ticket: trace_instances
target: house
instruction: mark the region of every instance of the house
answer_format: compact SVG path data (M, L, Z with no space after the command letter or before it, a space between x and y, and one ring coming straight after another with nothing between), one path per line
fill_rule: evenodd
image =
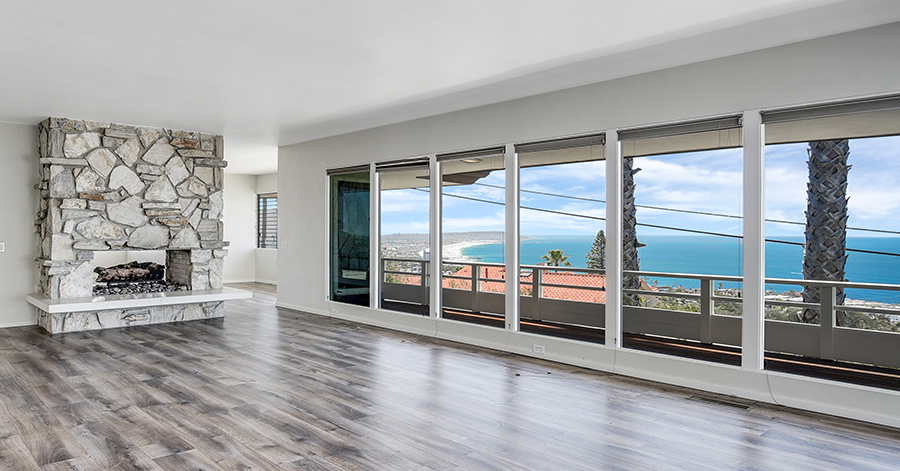
M231 243L224 267L224 282L277 282L279 307L679 386L900 428L900 392L767 370L767 336L774 331L764 317L765 143L798 141L798 133L820 139L900 134L896 113L900 92L900 4L889 0L781 1L730 3L726 8L714 2L589 2L531 9L506 3L420 6L397 2L387 7L359 1L340 8L322 5L93 3L56 5L22 2L4 6L0 31L0 160L0 194L5 202L0 237L0 328L35 326L36 314L23 298L41 282L35 260L42 250L34 232L35 215L42 210L36 185L40 180L37 125L48 116L189 130L225 136L224 235ZM723 325L730 343L743 349L739 367L626 349L618 335L608 335L603 345L529 334L518 329L519 299L495 298L508 326L502 329L441 319L439 301L425 317L381 309L376 259L379 195L369 187L381 174L415 167L410 186L431 188L431 242L439 241L442 207L438 198L442 184L468 184L488 170L506 175L505 203L496 216L505 222L507 241L519 241L517 161L525 152L542 153L542 165L572 149L602 149L606 172L608 265L606 277L547 272L543 281L601 288L589 302L604 302L602 325L619 335L632 317L622 300L622 183L623 159L676 149L718 149L725 145L742 150L743 317L690 324L705 335ZM798 344L828 360L842 351L845 331L789 326ZM278 192L278 250L256 248L258 196ZM896 338L879 336L877 341L859 340L861 356L899 358ZM530 282L527 276L506 280L502 273L520 270L516 261L499 268L490 290L516 293ZM338 229L353 237L355 266L341 266L333 252ZM545 296L568 299L584 289L548 287ZM440 300L443 281L424 295ZM434 172L471 164L472 172ZM514 244L507 244L506 260L518 260ZM440 244L432 243L431 259L441 261Z
M549 270L543 273L543 282L558 285L584 286L594 288L606 288L606 276L601 274L558 271ZM548 298L593 303L605 303L606 297L605 291L579 289L572 287L548 286L543 288L543 296ZM488 266L481 269L480 278L505 280L505 269L501 267L494 267ZM520 290L528 296L531 292L531 286L533 278L533 272L527 271L520 275ZM487 292L501 293L505 291L505 284L497 281L486 281L482 283L481 290ZM471 282L467 282L446 278L443 281L443 288L471 289ZM453 276L468 278L472 276L472 266L468 265L459 269Z

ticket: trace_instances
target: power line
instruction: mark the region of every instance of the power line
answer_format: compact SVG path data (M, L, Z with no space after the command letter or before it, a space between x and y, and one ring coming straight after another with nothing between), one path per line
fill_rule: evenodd
M605 221L605 218L602 218L591 216L554 210L524 206L519 206L523 209L556 214L587 219ZM487 200L450 193L443 193L443 195L457 198L486 203L504 206L505 202L500 202ZM427 191L420 189L415 189L419 191Z
M741 235L730 234L715 232L643 223L638 222L636 225L646 227L683 232L732 238L735 239L744 239ZM524 206L520 206L521 208L535 211L562 215L572 217L602 221L606 219L598 217L547 209ZM444 193L442 195L468 200L504 206L504 202L493 201L450 193ZM900 257L900 253L895 253L849 248L845 248L849 252L864 253L871 254ZM798 246L805 246L803 242L786 241L774 239L763 239L767 242ZM418 189L414 190L426 192L428 190Z
M635 204L635 207L665 211L727 218L742 219L742 216L738 215L726 214L673 208L662 207L649 205ZM520 189L521 192L577 200L600 203L606 204L605 200L596 199L566 195L530 190ZM853 230L857 231L883 233L896 235L900 235L900 231L851 227L847 227L848 230ZM769 219L765 219L766 222L805 226L804 222ZM506 189L502 186L475 182L474 185L483 186L500 189Z

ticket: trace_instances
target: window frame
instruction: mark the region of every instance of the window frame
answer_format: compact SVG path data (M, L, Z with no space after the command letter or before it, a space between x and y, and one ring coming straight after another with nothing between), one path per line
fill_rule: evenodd
M264 249L277 249L278 239L277 229L278 225L277 210L277 193L257 194L257 248ZM274 200L274 221L275 233L271 234L266 230L273 225L268 213L270 208L268 201ZM266 240L271 238L271 242Z

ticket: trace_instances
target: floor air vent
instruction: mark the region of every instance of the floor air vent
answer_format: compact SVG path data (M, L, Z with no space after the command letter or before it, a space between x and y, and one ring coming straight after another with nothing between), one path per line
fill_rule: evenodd
M692 395L686 398L690 400L711 404L725 406L743 410L749 410L751 406L744 404L723 400L708 396L698 395Z

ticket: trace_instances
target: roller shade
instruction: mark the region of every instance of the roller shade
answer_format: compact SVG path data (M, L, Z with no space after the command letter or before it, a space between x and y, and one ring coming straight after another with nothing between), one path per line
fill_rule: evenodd
M765 111L761 112L763 124L769 124L811 119L826 118L881 111L900 110L900 96L889 96L825 104L821 104Z
M765 111L761 113L763 122L766 126L766 144L774 144L813 141L817 140L857 138L887 136L900 134L900 96L883 97Z
M605 133L560 139L517 144L516 151L519 155L519 163L521 168L589 161L603 160L605 156Z
M469 185L489 175L492 171L505 169L505 147L492 147L468 151L443 154L437 154L437 160L442 163L442 182L443 186L456 185Z
M365 172L369 172L369 165L360 165L345 167L335 168L326 170L327 176L338 175L356 173Z
M427 157L418 157L415 158L376 163L376 172L379 174L381 190L391 190L421 188L427 188L429 185L429 161Z
M742 137L742 119L740 115L727 116L701 120L646 127L619 130L618 137L621 144L623 157L634 157L696 151L739 147L743 146Z
M500 155L505 155L505 146L500 146L498 147L487 148L474 150L440 154L437 155L437 160L440 162L455 160L473 159L483 158Z
M426 168L427 169L429 165L429 161L428 157L415 157L417 158L404 159L382 162L376 163L376 172L387 172Z

